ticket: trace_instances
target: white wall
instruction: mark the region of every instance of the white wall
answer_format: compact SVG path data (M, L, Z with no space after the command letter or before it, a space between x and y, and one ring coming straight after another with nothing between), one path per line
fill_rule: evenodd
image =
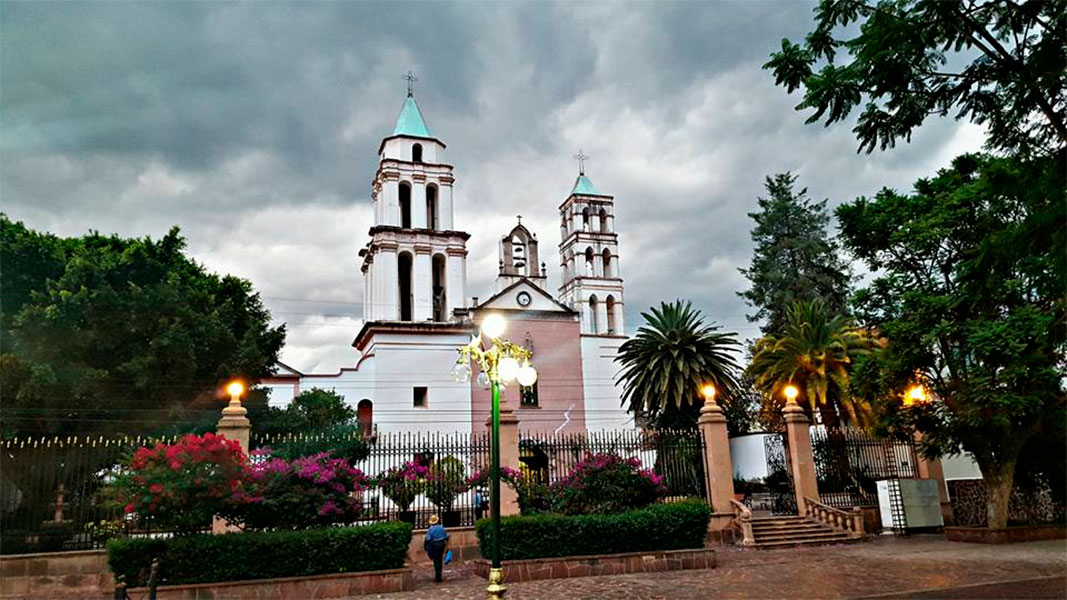
M587 336L582 336L581 341L582 363L586 426L588 430L622 429L634 427L633 417L621 404L622 386L615 383L615 376L620 368L619 364L614 362L618 349L626 340L617 338L606 338Z
M942 458L941 461L945 480L958 479L979 479L983 477L977 464L969 453L964 452L955 456Z
M748 480L765 478L768 474L766 454L764 441L770 434L757 433L730 438L729 443L733 466L733 473L735 478Z

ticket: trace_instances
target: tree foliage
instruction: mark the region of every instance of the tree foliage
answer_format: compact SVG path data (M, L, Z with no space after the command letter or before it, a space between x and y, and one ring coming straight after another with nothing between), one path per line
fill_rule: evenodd
M1044 428L1062 426L1064 419L1065 296L1067 285L1067 241L1063 220L1066 204L1062 154L1055 158L1023 159L965 155L931 179L918 181L911 195L884 190L872 199L861 198L837 209L845 245L880 275L857 298L866 318L890 340L879 370L871 370L869 386L880 388L891 405L887 410L892 421L924 431L924 450L931 455L954 454L961 445L979 464L990 498L989 525L1004 526L1016 464L1025 445L1038 438ZM931 388L935 400L906 410L899 407L899 392L917 379ZM1059 447L1057 468L1062 472L1064 448Z
M960 117L988 126L988 146L1026 155L1049 153L1067 144L1067 95L1063 94L1067 77L1067 20L1064 0L1021 2L1014 0L822 0L815 11L815 27L800 44L786 39L764 67L773 71L777 82L790 92L803 88L804 97L797 110L814 109L807 122L823 120L827 126L847 119L855 109L862 107L854 131L863 151L892 147L898 139L910 140L911 133L931 115Z
M868 402L852 393L851 378L854 362L878 348L878 342L863 329L855 326L850 317L830 313L819 300L807 302L798 302L790 307L782 334L765 336L756 343L754 354L745 374L753 378L755 387L762 393L766 403L777 406L782 404L784 386L792 384L801 392L796 401L810 413L821 408L824 423L835 424L844 416L851 425L868 426L872 424L872 415Z
M841 258L838 242L826 232L829 219L825 201L813 202L807 196L807 189L795 190L797 175L786 172L765 179L766 196L758 199L759 212L748 213L756 223L751 233L755 248L750 268L739 270L751 283L751 289L738 294L758 310L747 318L751 321L765 321L762 330L764 334L781 332L786 323L788 307L799 301L821 300L832 313L844 313L849 292L850 269Z
M699 389L710 382L717 388L719 402L727 403L739 396L737 374L740 369L732 355L739 344L734 333L720 332L716 324L706 325L700 312L692 308L691 303L679 301L665 303L642 314L645 321L634 336L623 344L616 359L623 366L618 379L623 385L623 402L632 413L644 413L654 418L672 406L676 408L702 403Z
M63 239L37 233L0 215L3 268L0 279L3 296L4 353L0 403L5 431L59 434L101 432L150 433L220 408L219 384L233 375L253 379L269 375L285 336L284 327L269 327L270 316L247 280L210 273L183 253L185 242L176 227L159 240L122 238L94 233L78 238Z

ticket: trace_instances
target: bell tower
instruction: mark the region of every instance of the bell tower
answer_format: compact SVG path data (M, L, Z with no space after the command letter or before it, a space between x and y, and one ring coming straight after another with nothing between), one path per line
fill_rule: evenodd
M453 167L443 161L446 145L431 133L415 100L412 87L415 77L408 72L408 92L392 134L383 139L379 148L379 165L372 184L374 223L369 232L371 240L360 252L364 282L364 321L450 321L454 310L463 306L465 295L467 242L469 234L453 229Z
M501 238L499 246L500 261L497 282L497 292L501 291L522 278L526 278L542 289L546 289L546 270L544 262L539 262L538 243L536 236L529 231L521 222L522 217L518 216L518 224L507 234Z
M575 157L579 162L579 174L569 195L560 206L561 232L560 256L563 282L559 289L561 300L581 315L581 331L583 335L598 336L624 336L623 283L619 268L618 237L615 231L614 198L599 191L585 172L585 161L588 157L580 151Z

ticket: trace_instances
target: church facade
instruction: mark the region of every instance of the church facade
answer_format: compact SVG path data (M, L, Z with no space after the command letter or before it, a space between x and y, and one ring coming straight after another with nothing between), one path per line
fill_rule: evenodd
M484 301L467 295L467 234L454 222L453 167L445 161L445 144L430 132L410 89L392 134L382 140L372 190L374 222L367 243L359 252L364 283L363 325L351 344L360 353L356 364L331 374L309 374L279 363L276 375L259 382L271 391L271 404L283 405L301 391L315 387L334 390L356 409L361 422L380 431L444 432L483 430L490 410L490 393L475 378L463 384L451 380L458 347L468 342L487 314L499 313L509 321L505 337L530 349L540 378L532 388L506 387L503 397L519 419L520 429L528 431L579 431L633 427L634 420L621 406L621 388L615 381L617 352L624 341L623 281L620 275L613 197L599 191L581 167L570 194L559 205L561 243L558 250L563 283L554 295L549 289L536 235L520 222L499 240L499 273L494 293Z

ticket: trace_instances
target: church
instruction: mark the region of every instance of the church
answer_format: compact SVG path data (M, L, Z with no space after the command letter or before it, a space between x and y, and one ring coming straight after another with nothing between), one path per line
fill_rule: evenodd
M467 242L470 237L454 219L453 166L446 161L446 145L430 131L410 88L393 131L380 142L378 167L372 183L373 223L359 257L364 283L363 324L351 345L360 353L356 364L330 374L303 373L280 363L274 376L259 382L271 391L271 405L283 405L300 392L315 387L337 391L356 411L362 424L378 431L445 432L483 431L490 409L490 392L475 379L459 384L450 377L460 346L468 343L486 315L499 312L509 322L504 337L531 350L540 377L532 387L508 386L501 397L514 411L522 431L575 432L633 427L634 419L621 405L621 388L614 380L620 366L614 360L624 340L623 283L621 279L613 197L600 191L587 175L579 152L579 173L568 196L559 204L560 226L559 262L563 282L555 294L547 288L546 267L535 235L520 221L500 239L497 285L491 296L467 296Z

